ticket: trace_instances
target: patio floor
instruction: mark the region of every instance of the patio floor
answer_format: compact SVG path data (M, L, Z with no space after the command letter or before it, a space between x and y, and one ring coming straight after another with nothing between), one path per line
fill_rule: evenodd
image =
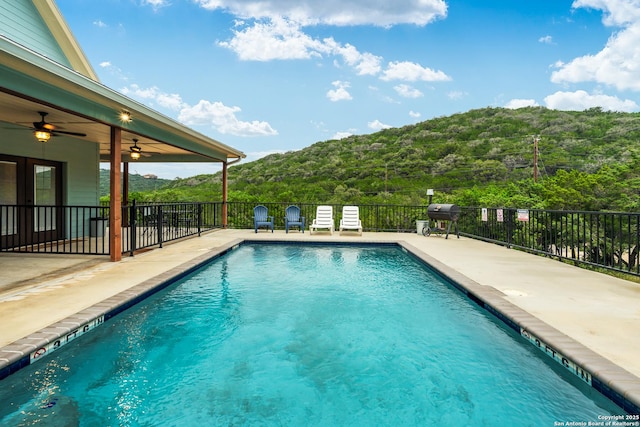
M244 240L273 240L371 242L398 242L421 254L423 258L464 285L473 288L475 294L491 299L505 309L525 312L533 320L531 325L550 331L558 346L565 346L565 351L575 353L598 371L603 364L592 362L591 351L612 365L628 372L615 382L633 394L636 403L640 400L640 284L583 269L546 258L467 238L436 236L424 237L415 233L383 233L343 234L285 232L277 229L275 233L261 231L257 234L250 230L218 230L180 241L112 263L105 257L15 254L0 254L0 326L0 349L66 318L144 282L163 280L189 268L196 262L228 245ZM591 352L575 352L562 343L566 336L578 342Z

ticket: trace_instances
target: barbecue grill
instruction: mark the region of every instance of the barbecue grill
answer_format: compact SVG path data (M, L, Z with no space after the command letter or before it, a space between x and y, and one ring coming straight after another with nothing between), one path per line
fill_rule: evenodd
M430 204L427 211L429 219L439 221L447 221L448 225L446 231L446 237L447 239L452 225L456 226L455 227L455 233L459 239L459 233L457 224L460 214L460 209L458 205L452 204Z

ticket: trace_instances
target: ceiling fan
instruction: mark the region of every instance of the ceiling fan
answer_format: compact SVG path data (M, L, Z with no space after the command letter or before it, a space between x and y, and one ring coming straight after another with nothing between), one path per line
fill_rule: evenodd
M55 136L58 134L62 134L74 136L84 137L88 136L84 133L76 132L72 132L60 130L54 125L45 121L45 117L49 113L41 111L37 113L41 115L41 121L37 122L33 122L33 129L35 134L39 141L46 142L51 136Z
M137 145L138 139L131 139L134 143L134 145L129 147L130 152L130 156L133 160L137 160L142 156L146 157L150 157L152 155L151 154L144 152L143 154L142 148Z

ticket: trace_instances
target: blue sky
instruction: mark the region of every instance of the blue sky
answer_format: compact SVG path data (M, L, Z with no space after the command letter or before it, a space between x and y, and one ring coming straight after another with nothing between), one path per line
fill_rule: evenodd
M640 111L640 0L147 0L56 0L61 11L103 84L151 107L211 137L245 152L249 162L271 153L297 150L321 141L374 132L387 127L399 127L476 108L538 105L561 110L581 110L597 106L607 110L634 112ZM131 166L132 173L154 173L163 178L187 177L220 169L210 164L178 165L138 163Z

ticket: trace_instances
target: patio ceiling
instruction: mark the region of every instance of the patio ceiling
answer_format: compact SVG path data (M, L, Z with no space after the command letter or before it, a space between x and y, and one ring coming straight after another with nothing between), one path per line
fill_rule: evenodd
M56 130L84 133L87 137L80 137L65 135L54 136L49 143L62 142L64 138L75 138L88 143L99 144L101 161L108 162L110 157L110 126L96 121L89 120L83 117L59 110L52 107L2 92L0 92L0 130L3 135L9 135L14 132L33 132L33 122L40 121L39 111L47 112L46 121L56 126ZM155 139L151 139L123 129L122 136L122 146L121 161L132 161L129 156L129 147L133 145L133 138L138 140L138 144L144 154L137 162L210 162L214 160L210 158Z
M103 85L21 46L0 35L0 132L5 135L15 132L32 132L33 122L40 121L39 111L47 112L46 121L56 126L56 130L85 133L86 137L66 136L55 136L50 143L72 137L80 140L99 145L101 161L109 161L111 127L122 129L122 161L130 161L129 150L134 138L138 140L137 145L142 148L143 156L136 162L224 162L244 158L244 153L197 132ZM121 122L118 115L124 109L132 114L132 121L128 123Z

